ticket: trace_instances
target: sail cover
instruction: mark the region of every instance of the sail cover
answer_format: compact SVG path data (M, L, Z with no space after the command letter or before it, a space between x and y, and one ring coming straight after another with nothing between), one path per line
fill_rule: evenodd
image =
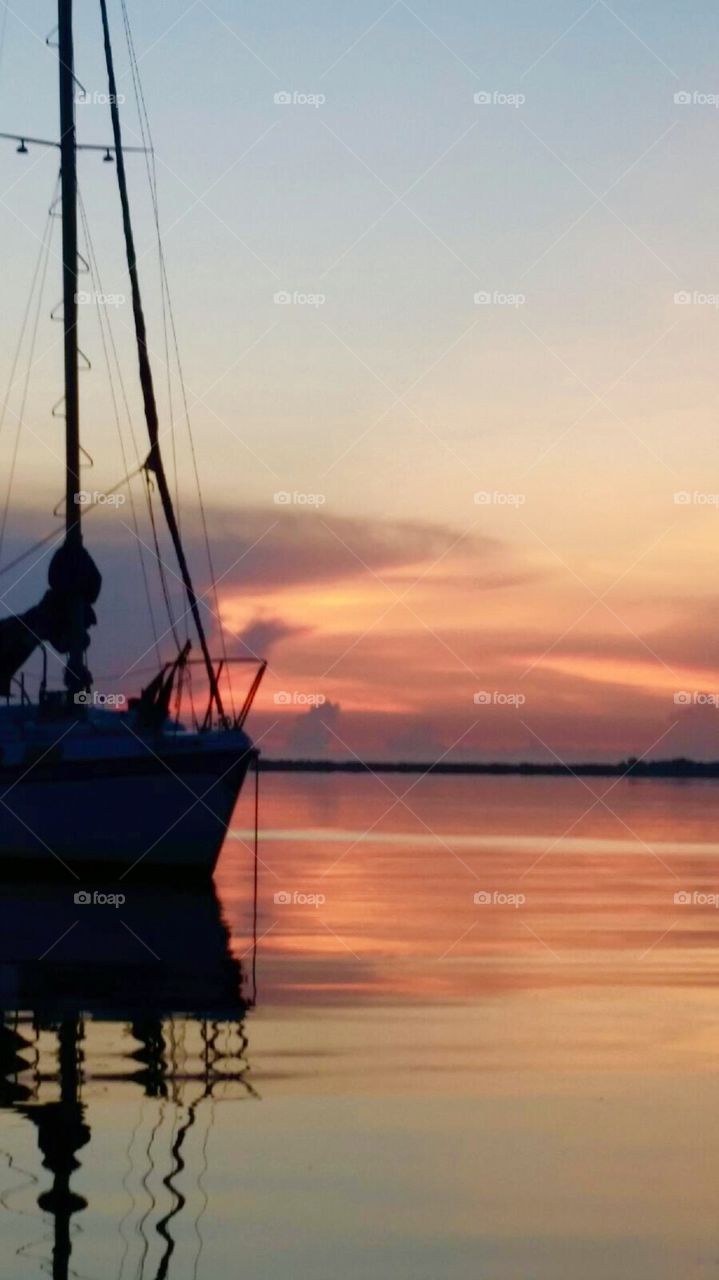
M88 628L97 622L93 607L101 588L101 576L92 558L83 546L64 543L54 555L50 564L48 579L49 588L39 603L24 613L0 620L0 696L10 696L12 679L41 642L48 642L62 655L70 650L73 616L79 602L82 611L86 648L89 643ZM90 684L90 673L86 672L86 683Z

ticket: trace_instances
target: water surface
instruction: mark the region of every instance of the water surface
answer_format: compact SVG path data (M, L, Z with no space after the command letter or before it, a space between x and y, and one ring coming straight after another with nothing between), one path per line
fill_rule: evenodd
M72 887L9 888L0 896L3 1029L0 1098L0 1276L170 1277L277 1277L529 1280L705 1277L719 1270L713 1187L719 1162L717 1123L719 787L712 783L607 780L274 775L263 776L256 910L251 796L242 796L216 877L216 894L144 889L128 880L122 907L74 905Z

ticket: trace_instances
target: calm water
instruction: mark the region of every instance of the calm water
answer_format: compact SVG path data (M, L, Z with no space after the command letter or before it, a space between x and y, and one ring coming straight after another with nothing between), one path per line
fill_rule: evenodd
M0 1277L195 1278L406 1280L655 1280L715 1276L719 1271L715 1185L719 1168L719 881L719 787L713 784L555 780L268 776L262 779L259 887L255 920L250 796L242 798L218 872L215 893L151 892L126 881L123 906L74 906L71 889L6 890L0 897L0 968L4 1027L0 1035Z

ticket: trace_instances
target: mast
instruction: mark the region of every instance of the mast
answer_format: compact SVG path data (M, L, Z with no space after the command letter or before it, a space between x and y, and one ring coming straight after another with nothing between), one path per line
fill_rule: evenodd
M73 0L58 0L60 125L63 286L65 408L66 428L66 527L65 542L71 564L80 555L82 546L81 507L77 500L80 484L80 459L77 312L78 252L77 239L77 180L76 165L74 53L72 24ZM79 593L72 596L69 636L70 643L65 678L69 697L85 688L83 601Z

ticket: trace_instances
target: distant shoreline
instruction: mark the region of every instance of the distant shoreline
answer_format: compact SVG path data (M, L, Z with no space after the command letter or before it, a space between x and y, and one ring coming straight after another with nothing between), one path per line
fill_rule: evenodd
M719 779L719 762L701 762L683 759L645 761L631 759L616 763L539 763L415 762L362 761L354 760L314 760L270 759L260 756L260 768L264 772L355 773L384 773L460 775L559 777L579 776L626 777L641 779Z

